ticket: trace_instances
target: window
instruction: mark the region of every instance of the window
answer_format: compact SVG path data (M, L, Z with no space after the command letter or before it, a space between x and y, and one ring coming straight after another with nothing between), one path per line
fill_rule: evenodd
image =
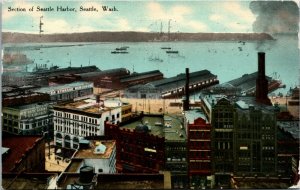
M29 129L29 125L27 124L25 128L25 129Z

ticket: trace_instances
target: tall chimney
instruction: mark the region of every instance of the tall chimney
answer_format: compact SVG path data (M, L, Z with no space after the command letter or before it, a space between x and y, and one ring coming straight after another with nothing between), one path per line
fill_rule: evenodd
M258 73L256 81L256 102L268 105L272 105L270 100L268 97L268 80L266 79L265 72L265 53L263 52L258 52Z
M184 104L183 106L183 110L185 111L189 110L189 68L186 68L186 76L185 91L185 99L183 103Z

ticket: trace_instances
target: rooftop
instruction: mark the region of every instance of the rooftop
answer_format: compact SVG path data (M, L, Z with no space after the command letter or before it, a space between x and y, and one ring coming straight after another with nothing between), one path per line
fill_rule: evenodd
M22 175L16 174L2 174L2 185L3 189L14 189L12 190L21 189L45 189L49 188L49 184L51 180L55 180L55 178L57 174L53 173L34 173L30 174L26 173L27 174L20 174ZM13 184L12 182L13 180Z
M49 93L54 91L63 90L69 90L71 91L76 89L76 87L85 86L85 85L89 85L93 84L92 82L88 82L78 81L79 82L75 82L61 85L51 86L41 88L34 90L34 92Z
M2 146L8 148L10 148L4 158L2 158L2 172L10 172L14 167L16 162L17 162L22 159L22 156L28 151L34 147L36 143L37 142L43 138L42 136L11 136L7 137L3 137L2 142Z
M106 159L110 158L111 155L116 146L116 142L114 141L100 141L94 140L90 142L90 148L88 149L79 149L76 154L75 152L74 158L91 159ZM97 152L96 149L98 149L100 145L107 147L102 151L105 153L99 152ZM101 146L100 148L102 148Z
M97 184L95 188L96 189L131 189L164 189L164 187L168 185L170 186L170 184L164 184L167 183L167 182L163 174L152 174L137 173L133 174L99 174L97 177ZM58 182L58 186L63 189L67 189L67 185L74 184L74 182L79 180L81 174L77 173L63 173L60 182Z
M187 137L183 123L183 117L179 116L171 115L164 115L164 133L166 141L185 141Z
M162 115L160 116L161 115L155 116L157 115L153 115L149 116L145 116L141 118L142 119L130 123L122 126L120 127L123 128L129 129L133 131L138 125L144 125L148 126L149 131L150 129L149 133L154 135L156 136L163 137L163 119Z
M188 122L191 124L194 123L195 120L199 118L201 118L205 120L207 123L207 119L204 113L199 109L193 109L191 110L185 111L184 114L187 121Z
M102 106L100 109L100 106L97 102L96 104L96 100L90 99L84 99L86 100L75 101L75 102L59 104L55 106L54 105L54 109L58 109L60 108L65 109L78 111L83 112L96 114L100 114L104 112L104 111L108 111L112 109L106 107L102 108Z
M224 98L231 102L231 104L235 104L236 108L238 108L238 111L248 111L251 107L260 109L265 112L270 112L274 111L274 106L267 105L261 104L257 102L256 101L255 97L251 96L229 96L218 94L210 94L204 96L203 100L206 106L211 110L212 103L214 105L216 105L219 100L223 98Z
M129 81L141 79L155 76L160 75L164 75L158 70L154 70L152 71L145 72L139 73L132 73L131 75L127 76L121 78L121 82L127 82Z
M178 75L174 77L169 78L156 81L149 83L151 84L157 88L171 89L175 88L182 87L185 85L186 79L186 74L181 73L181 74ZM217 76L212 74L210 71L206 70L200 70L202 71L193 72L189 74L190 81L190 85L197 82L204 80L209 80L209 79L217 77Z
M160 137L165 137L166 141L178 141L185 140L186 138L186 134L182 122L183 124L183 119L181 116L173 115L163 115L165 116L159 115L146 115L141 119L122 126L121 128L124 128L129 129L133 131L137 126L141 126L143 125L148 127L150 135L151 134Z
M91 77L96 77L108 75L126 74L129 74L130 73L129 70L128 70L124 68L118 68L116 69L112 69L100 71L90 72L78 74L75 74L82 77L82 78Z

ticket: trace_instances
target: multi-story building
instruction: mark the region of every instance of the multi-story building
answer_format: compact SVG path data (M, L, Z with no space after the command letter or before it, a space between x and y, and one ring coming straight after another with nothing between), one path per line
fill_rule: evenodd
M190 110L185 112L185 116L188 138L188 143L187 147L188 153L188 164L189 188L212 188L211 179L211 173L212 175L211 168L211 125L207 122L203 113L199 110Z
M163 121L162 116L154 116L150 117L146 116L133 122L120 126L114 125L106 122L105 131L105 137L109 139L117 140L117 171L123 173L157 173L164 168L164 142L165 138L161 135L162 130L162 126L155 126L155 123L162 125Z
M254 97L224 97L217 99L221 96L208 95L203 102L211 105L202 105L205 107L211 107L211 114L209 111L207 115L211 115L212 135L211 141L212 149L212 171L215 176L215 185L218 187L229 187L231 175L247 177L261 177L266 178L270 176L277 176L277 131L274 107L256 103Z
M171 184L172 188L177 189L184 189L188 188L187 172L188 168L187 157L187 137L185 127L183 122L183 118L178 116L172 115L164 115L164 123L165 129L163 130L163 134L165 138L165 170L170 171L171 177Z
M121 102L115 103L104 103L104 105L91 99L87 99L83 100L77 101L70 103L65 103L56 105L53 107L54 113L54 139L56 147L62 147L72 149L77 149L79 146L79 140L87 136L99 136L104 135L104 124L108 121L116 124L121 122L121 109L122 105ZM103 105L110 106L112 107L106 107Z
M72 83L66 84L53 86L49 86L34 90L34 92L45 93L50 95L50 97L51 101L58 102L62 101L75 100L89 98L93 96L93 83L91 82L74 82Z
M45 141L44 136L16 136L12 135L10 136L3 136L2 141L2 173L15 173L32 172L41 173L45 172Z
M116 143L115 141L99 140L90 140L86 142L88 142L88 146L86 147L81 147L77 150L76 151L72 157L70 163L66 169L65 172L72 172L79 173L81 167L88 166L93 167L95 171L95 173L101 173L105 174L112 173L116 173Z
M10 133L17 134L27 135L38 134L42 134L48 131L51 133L51 129L53 128L52 113L50 110L50 104L46 102L41 102L39 103L27 104L23 105L7 107L3 107L2 111L3 115L2 120L3 127L2 130Z

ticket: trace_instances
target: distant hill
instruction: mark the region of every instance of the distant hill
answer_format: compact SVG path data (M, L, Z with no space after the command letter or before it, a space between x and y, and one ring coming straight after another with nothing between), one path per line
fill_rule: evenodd
M138 42L161 41L223 41L242 40L246 41L259 40L271 40L274 38L270 35L265 33L171 33L169 37L165 34L140 32L97 32L75 33L47 34L40 35L36 34L14 33L8 32L2 32L2 43L12 43L43 42Z

